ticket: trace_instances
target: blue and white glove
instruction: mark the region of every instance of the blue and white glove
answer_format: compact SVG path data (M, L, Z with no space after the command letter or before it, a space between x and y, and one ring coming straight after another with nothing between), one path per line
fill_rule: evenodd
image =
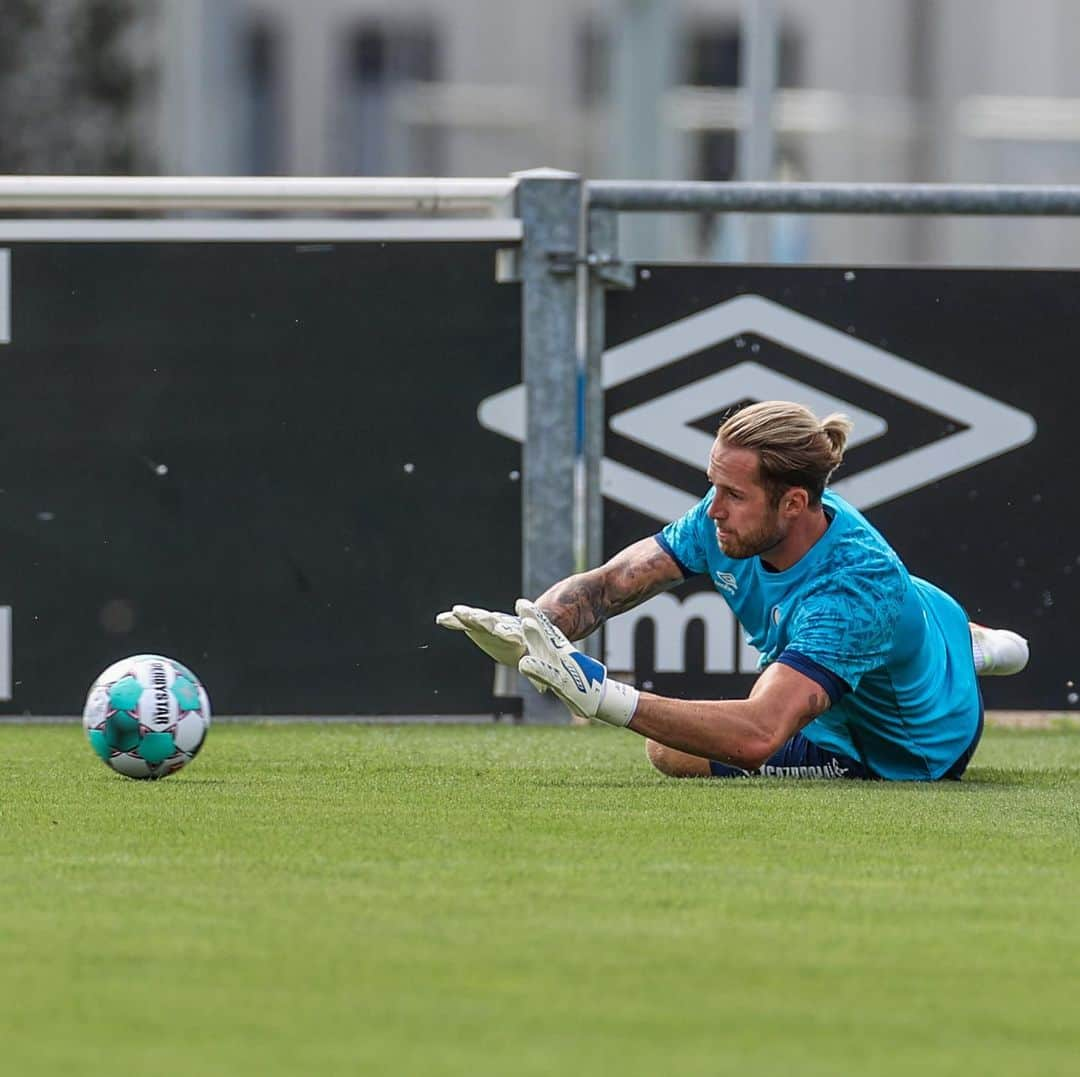
M534 603L519 598L514 609L520 618L527 653L519 662L518 669L540 692L550 688L574 714L622 727L629 725L638 703L639 693L635 688L608 677L606 667L598 661L577 650L566 637Z
M452 610L439 613L435 618L436 624L450 630L464 632L473 643L498 663L516 669L520 660L526 653L525 641L522 632L520 619L512 614L489 611L464 605L454 605Z

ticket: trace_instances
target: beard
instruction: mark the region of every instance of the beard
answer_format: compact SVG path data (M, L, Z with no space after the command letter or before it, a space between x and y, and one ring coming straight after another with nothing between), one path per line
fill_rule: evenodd
M777 521L763 523L761 527L755 530L738 534L729 533L722 541L717 535L720 548L726 556L740 560L767 553L786 538L787 530L780 526Z

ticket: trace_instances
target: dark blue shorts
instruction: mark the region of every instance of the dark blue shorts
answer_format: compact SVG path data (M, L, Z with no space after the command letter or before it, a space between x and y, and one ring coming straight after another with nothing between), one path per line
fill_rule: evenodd
M715 761L709 761L713 777L772 777L794 779L850 779L873 780L877 777L858 761L814 744L800 732L787 741L763 766L752 772Z
M772 777L792 779L835 779L880 780L876 775L860 762L839 753L820 747L809 740L801 732L796 734L760 768L753 772L710 760L710 768L713 776L722 778L737 777ZM975 735L967 748L944 776L942 780L959 780L978 745L983 731L983 716L981 708Z

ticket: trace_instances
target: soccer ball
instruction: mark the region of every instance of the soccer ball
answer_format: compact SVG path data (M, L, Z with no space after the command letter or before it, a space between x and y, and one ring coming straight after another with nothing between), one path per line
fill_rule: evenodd
M194 758L204 742L211 716L209 697L197 677L178 661L158 655L144 654L124 658L105 669L90 688L83 711L83 725L93 751L112 769L128 777L140 779L160 779L178 771Z

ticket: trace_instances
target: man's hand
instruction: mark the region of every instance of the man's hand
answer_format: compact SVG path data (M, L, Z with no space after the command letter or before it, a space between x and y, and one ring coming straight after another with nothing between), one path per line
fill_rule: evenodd
M479 648L500 664L516 669L520 660L526 653L526 646L519 617L506 613L489 611L464 605L455 605L452 610L439 613L435 619L437 625L451 630L464 632Z
M524 640L528 653L519 661L518 668L540 691L550 688L574 714L625 727L631 721L638 702L638 691L632 687L609 678L604 665L574 648L567 638L536 605L524 599L519 599L515 608L520 620Z

